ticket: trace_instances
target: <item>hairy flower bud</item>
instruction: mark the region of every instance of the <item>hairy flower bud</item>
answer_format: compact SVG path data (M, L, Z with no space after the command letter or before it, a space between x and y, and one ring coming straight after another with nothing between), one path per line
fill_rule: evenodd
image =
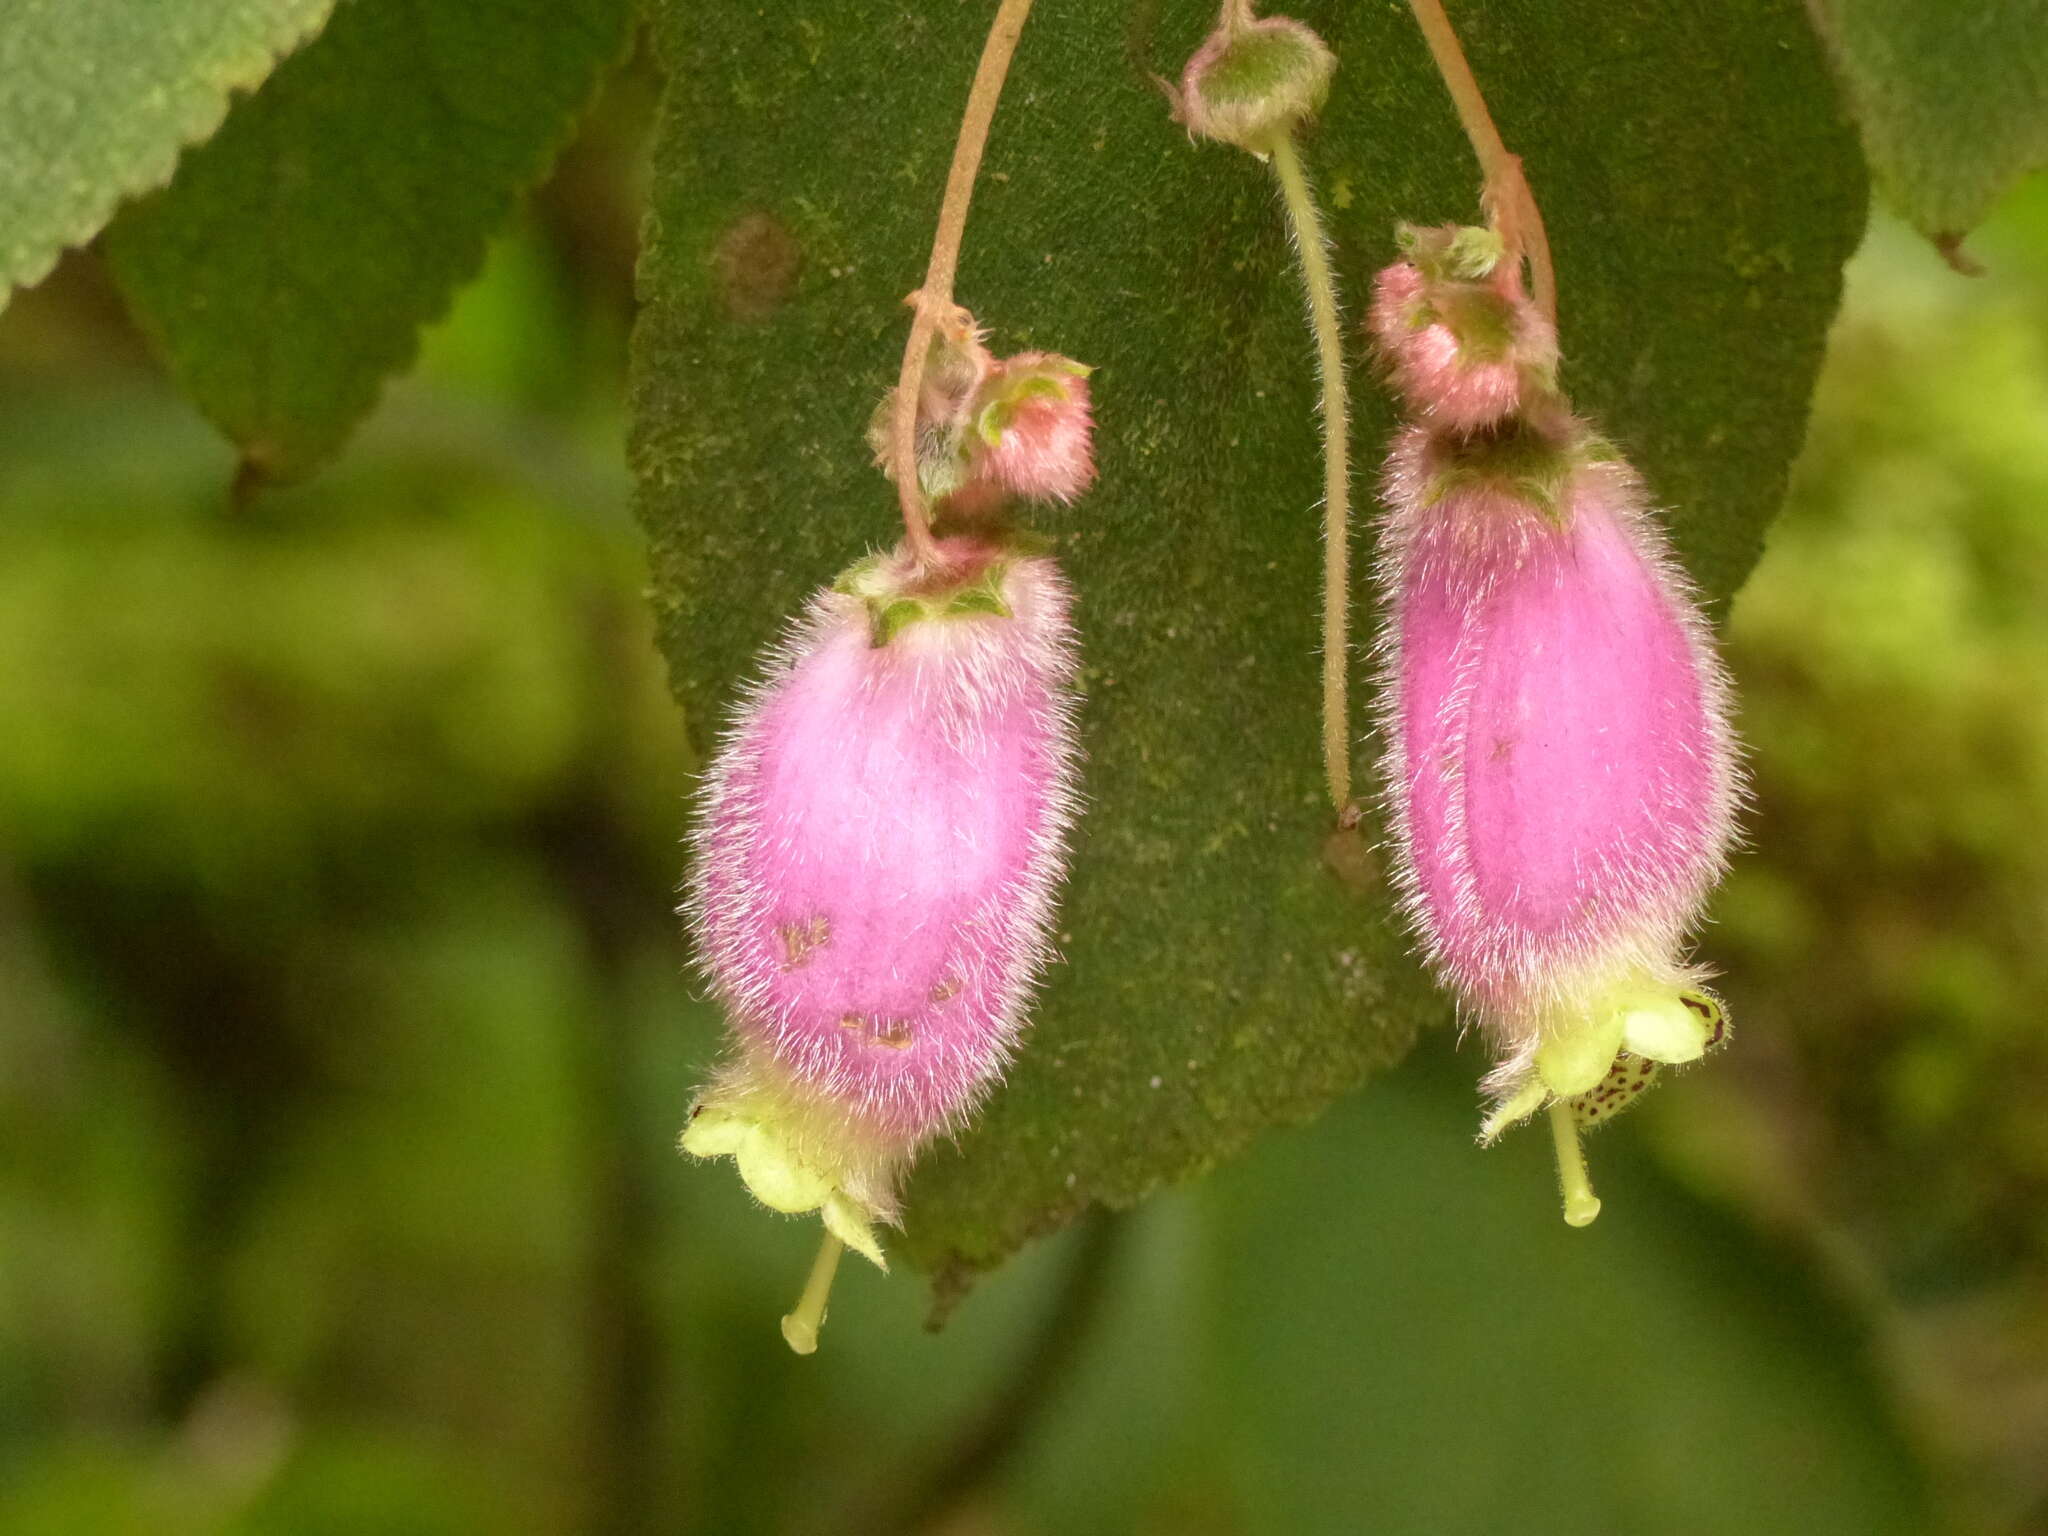
M1287 134L1322 107L1337 63L1330 49L1312 29L1297 21L1281 17L1253 18L1247 0L1226 0L1217 27L1188 61L1179 95L1179 115L1191 134L1216 140L1260 154L1267 153L1275 136Z
M1517 262L1507 261L1500 237L1491 230L1455 227L1421 228L1406 226L1399 234L1407 259L1380 272L1368 322L1408 408L1423 422L1468 432L1494 425L1555 390L1558 359L1555 331L1522 293Z
M979 447L971 472L1012 493L1034 499L1071 501L1090 486L1095 476L1088 380L1091 368L1056 354L1034 352L1015 355L998 363L980 390L974 421Z
M934 335L917 408L915 441L920 483L927 497L955 518L980 519L1014 495L1037 500L1070 501L1088 488L1095 476L1087 365L1054 353L1028 352L997 361L985 346L985 335L968 311L956 306ZM867 429L877 466L894 479L892 447L894 392L878 404Z
M860 563L811 601L744 704L707 777L687 908L703 963L729 1016L734 1052L695 1105L682 1145L699 1156L733 1155L748 1187L764 1203L783 1212L819 1211L830 1236L882 1264L872 1225L897 1218L897 1182L922 1145L962 1127L998 1078L1018 1039L1031 986L1048 957L1047 932L1076 801L1070 594L1053 561L981 540L946 539L936 576L901 550ZM812 1348L837 1245L827 1241L820 1282L783 1328L794 1348Z
M1418 399L1419 424L1403 428L1389 461L1380 581L1387 614L1382 722L1388 744L1384 775L1407 906L1432 964L1482 1023L1499 1052L1484 1138L1549 1105L1571 1223L1582 1226L1598 1212L1577 1147L1577 1129L1626 1107L1664 1064L1694 1060L1723 1037L1722 1011L1684 955L1688 933L1723 868L1739 792L1726 679L1686 579L1671 557L1634 472L1549 394L1487 426L1453 428Z

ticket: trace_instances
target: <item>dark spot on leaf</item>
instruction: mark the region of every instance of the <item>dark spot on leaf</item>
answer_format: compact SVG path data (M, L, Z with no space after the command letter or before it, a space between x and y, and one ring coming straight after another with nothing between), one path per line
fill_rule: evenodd
M711 254L713 273L728 313L738 320L755 321L765 318L792 297L801 265L801 251L789 229L770 214L757 211L742 215L721 234Z

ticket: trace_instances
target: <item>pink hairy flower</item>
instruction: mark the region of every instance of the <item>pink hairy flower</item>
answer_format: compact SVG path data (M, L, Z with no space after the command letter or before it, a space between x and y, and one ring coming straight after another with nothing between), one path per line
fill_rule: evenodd
M1429 959L1490 1036L1498 1054L1484 1139L1549 1105L1570 1222L1582 1226L1598 1212L1577 1146L1577 1130L1627 1106L1664 1064L1695 1060L1723 1036L1722 1010L1685 954L1688 935L1723 868L1740 792L1726 678L1688 582L1672 558L1634 472L1549 393L1527 392L1504 419L1474 432L1450 426L1426 404L1396 439L1387 474L1380 582L1389 622L1383 641L1384 778L1406 904Z
M1569 470L1555 509L1481 485L1446 489L1429 505L1429 487L1441 477L1426 431L1409 428L1396 448L1390 472L1386 584L1399 617L1392 633L1390 727L1399 765L1397 810L1411 854L1412 889L1432 958L1463 995L1495 1014L1549 1002L1574 974L1626 951L1633 964L1652 968L1675 950L1719 872L1732 827L1733 792L1725 681L1687 586L1643 508L1639 482L1619 461L1592 461Z
M1523 294L1517 264L1503 260L1504 250L1489 230L1411 229L1402 231L1410 259L1386 267L1377 279L1368 322L1411 413L1427 423L1469 433L1493 425L1519 411L1526 403L1554 392L1558 358L1555 331Z
M687 910L705 967L729 1016L734 1052L696 1104L682 1145L700 1156L732 1155L754 1195L783 1212L819 1211L830 1236L883 1264L872 1224L896 1220L898 1179L926 1142L962 1128L999 1077L1021 1034L1030 991L1049 954L1047 932L1076 804L1071 596L1053 561L976 539L942 540L943 569L923 572L903 549L861 563L811 600L742 706L706 778ZM792 1345L808 1353L822 1314L822 1290L784 1324ZM829 1241L820 1265L826 1285L839 1248Z

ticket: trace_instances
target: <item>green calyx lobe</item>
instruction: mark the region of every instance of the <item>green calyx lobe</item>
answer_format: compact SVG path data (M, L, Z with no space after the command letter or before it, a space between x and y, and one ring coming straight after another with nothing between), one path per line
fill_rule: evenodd
M1012 613L1002 591L1013 557L1033 551L1018 546L1036 542L1027 539L1008 539L994 556L975 561L950 581L944 574L920 579L913 590L900 582L900 560L894 555L874 555L849 568L833 583L833 591L862 600L869 616L871 645L885 647L912 624L988 616L1008 618Z
M1086 378L1094 371L1091 367L1063 357L1054 356L1031 368L1012 374L1006 373L985 392L985 399L976 415L975 430L982 441L990 447L998 445L1019 411L1031 402L1043 400L1064 401L1072 397L1067 379Z
M1311 29L1286 18L1229 19L1191 64L1183 116L1192 132L1264 155L1273 137L1289 133L1298 123L1322 109L1336 65L1334 54Z
M1457 336L1462 356L1470 363L1492 363L1506 356L1515 340L1514 309L1506 298L1489 288L1475 284L1458 283L1439 286L1431 300L1417 309L1412 325L1418 330L1432 324L1443 324Z
M1305 101L1309 110L1318 105L1328 85L1329 71L1324 55L1300 33L1255 27L1239 33L1218 56L1209 70L1205 72L1198 87L1206 103L1215 106L1239 107L1276 97Z
M1491 276L1507 254L1504 240L1497 230L1480 226L1420 226L1402 222L1396 229L1396 244L1406 258L1432 281L1477 281Z
M1555 424L1537 421L1527 414L1514 415L1494 426L1471 433L1441 431L1430 445L1437 471L1430 480L1424 504L1434 506L1453 493L1482 491L1531 505L1553 524L1562 525L1564 496L1572 474L1583 465L1615 458L1611 445L1585 431L1558 407Z
M1497 229L1475 226L1420 226L1404 223L1396 227L1396 245L1427 282L1426 295L1415 307L1409 322L1417 330L1439 323L1456 335L1462 355L1471 363L1490 363L1505 358L1520 337L1516 302L1499 284L1501 264L1506 258L1506 244ZM1545 395L1555 393L1553 370L1545 369L1539 382Z

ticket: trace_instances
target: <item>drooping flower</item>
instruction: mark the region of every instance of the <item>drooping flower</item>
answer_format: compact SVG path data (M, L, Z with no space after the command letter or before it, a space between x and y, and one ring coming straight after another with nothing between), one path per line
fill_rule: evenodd
M923 569L902 549L861 562L812 599L745 702L706 779L687 909L703 962L730 1020L734 1051L695 1105L682 1145L695 1155L733 1155L749 1190L774 1210L820 1213L829 1236L805 1301L783 1326L800 1353L813 1347L839 1242L883 1265L873 1226L896 1220L898 1180L924 1144L962 1128L1000 1075L1022 1032L1028 995L1048 956L1047 932L1076 803L1071 596L1052 559L987 539L942 540L940 566Z
M1570 1221L1581 1226L1598 1212L1578 1149L1577 1130L1626 1106L1664 1064L1694 1060L1723 1036L1721 1009L1686 956L1687 937L1723 867L1739 792L1726 679L1689 584L1670 555L1633 470L1569 411L1538 370L1522 369L1499 416L1437 412L1424 383L1389 460L1380 578L1387 614L1382 722L1388 744L1384 775L1407 907L1433 965L1492 1039L1497 1052L1484 1139L1549 1105ZM1397 354L1415 330L1388 327L1381 340Z

